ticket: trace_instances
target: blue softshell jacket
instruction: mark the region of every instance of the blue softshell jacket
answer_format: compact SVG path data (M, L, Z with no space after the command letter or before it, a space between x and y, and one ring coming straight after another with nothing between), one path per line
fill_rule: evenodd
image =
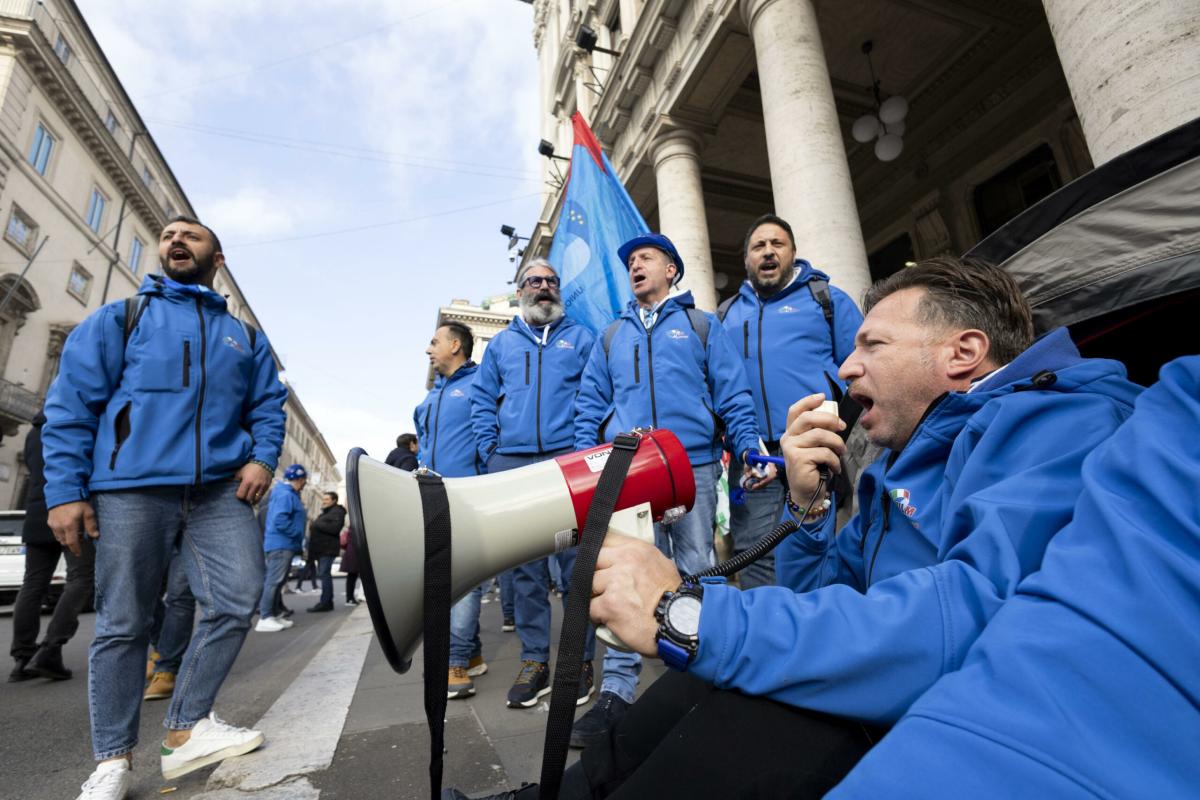
M720 584L704 592L698 657L689 669L717 686L770 697L797 706L878 723L892 723L940 676L959 667L967 649L1024 576L1038 569L1047 541L1069 521L1081 487L1080 471L1084 458L1128 417L1140 388L1126 379L1121 363L1080 357L1064 328L1046 335L1010 364L968 392L948 393L932 404L902 451L887 451L862 474L858 489L859 513L833 538L833 514L820 526L805 527L785 540L776 551L778 585L743 592Z
M1041 570L1028 578L982 633L960 670L939 680L831 796L839 798L885 797L896 798L999 800L1019 796L1034 798L1195 798L1200 788L1200 574L1200 359L1191 355L1164 366L1158 383L1141 396L1131 419L1084 462L1081 493L1072 522L1048 545Z
M419 444L418 460L420 464L446 477L461 477L484 474L484 464L479 457L471 422L471 401L472 385L478 373L478 366L472 361L466 361L448 379L438 375L433 388L413 413Z
M225 298L199 285L181 285L155 274L144 279L138 294L149 299L126 346L124 300L107 304L88 316L69 336L62 354L60 372L47 395L43 438L49 507L88 498L90 492L150 486L199 484L227 479L251 459L262 461L274 468L284 439L286 386L280 381L267 337L259 330L252 352L248 330L227 311Z
M575 450L586 449L636 427L668 428L680 439L693 465L708 464L720 459L722 434L725 430L739 455L748 449L758 449L758 432L746 374L730 340L714 314L707 314L710 325L706 344L692 326L685 309L695 306L690 291L665 299L650 333L645 330L635 300L624 311L606 357L602 340L597 340L586 368L576 405Z
M574 408L581 378L595 339L589 330L565 316L552 325L532 328L518 316L489 342L472 387L471 400L471 421L479 454L484 463L495 452L503 454L540 454L573 447L574 442Z
M765 300L760 298L749 281L745 281L727 310L722 323L743 362L758 416L759 429L767 441L778 441L786 429L787 412L791 404L803 397L818 392L829 394L824 371L836 380L841 363L854 351L854 339L864 317L847 294L833 285L828 286L834 316L832 332L820 305L812 295L808 283L815 279L830 280L826 274L815 269L804 259L795 261L796 276L790 285Z
M281 482L272 489L269 499L263 545L264 553L276 550L288 550L298 554L303 550L306 521L306 510L299 495L289 482Z

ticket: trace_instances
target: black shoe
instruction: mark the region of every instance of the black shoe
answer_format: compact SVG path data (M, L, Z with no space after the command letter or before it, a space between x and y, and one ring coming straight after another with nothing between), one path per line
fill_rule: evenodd
M55 645L43 644L29 662L28 671L42 677L58 681L70 679L73 674L71 670L65 667L62 660L61 645Z
M332 603L319 603L307 609L308 612L327 612L332 611L334 607Z
M517 678L507 695L507 704L509 708L529 708L536 705L540 697L550 692L549 681L549 669L547 663L530 660L524 660Z
M520 789L507 791L474 799L458 790L452 788L442 789L441 800L537 800L539 794L538 785L525 783Z
M283 609L277 616L284 618L289 618L293 615L294 611L290 608L284 607Z
M21 682L32 679L38 676L27 669L30 659L26 658L17 659L13 669L8 676L8 682Z
M570 747L583 748L604 741L612 727L626 712L631 705L614 693L602 691L597 701L591 710L574 723L570 740Z
M502 622L501 632L514 632L516 627L514 618L510 617L505 617Z
M592 662L586 661L582 663L582 670L578 690L576 705L581 706L587 703L594 691L594 670Z

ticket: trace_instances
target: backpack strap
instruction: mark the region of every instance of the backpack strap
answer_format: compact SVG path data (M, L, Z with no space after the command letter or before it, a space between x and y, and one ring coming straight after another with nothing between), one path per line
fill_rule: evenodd
M617 319L606 328L603 337L603 348L607 360L610 353L611 344L623 320Z
M693 307L685 308L690 325L700 338L702 346L706 347L709 331L709 320L706 314L702 311Z
M258 331L256 327L240 319L239 320L250 343L251 353L255 350Z
M737 299L738 295L736 294L728 298L719 305L716 312L719 320L723 322L724 321L731 306Z
M826 321L830 329L831 339L835 341L835 329L834 316L828 280L815 279L809 281L808 286L813 298L820 306Z
M123 346L127 348L129 340L147 306L150 299L149 295L136 295L125 299L124 304Z

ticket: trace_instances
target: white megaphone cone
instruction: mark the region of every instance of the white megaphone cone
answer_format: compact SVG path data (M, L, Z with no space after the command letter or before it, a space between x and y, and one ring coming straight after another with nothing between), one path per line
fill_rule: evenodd
M605 445L517 469L484 476L444 479L451 520L451 595L456 600L486 579L515 566L573 546L583 525L601 472L613 447ZM376 635L393 669L405 673L422 635L424 571L424 517L418 483L413 473L392 468L355 449L349 454L346 471L349 512L360 573ZM643 435L618 499L609 530L653 542L653 521L680 516L692 506L696 494L693 473L684 447L669 430L654 430Z

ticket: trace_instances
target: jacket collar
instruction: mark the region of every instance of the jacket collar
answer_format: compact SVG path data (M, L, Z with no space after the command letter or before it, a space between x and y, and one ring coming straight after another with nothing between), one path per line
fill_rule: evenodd
M145 277L138 291L138 295L153 296L159 296L165 299L189 303L194 303L198 297L207 307L224 310L228 307L225 298L213 290L199 284L183 284L176 282L161 274L150 274Z
M523 315L519 314L513 318L508 327L515 332L537 343L542 342L542 326L535 328L523 319ZM549 331L546 338L554 335L562 329L568 328L575 324L565 313L559 319L549 325Z
M825 273L816 269L806 260L797 258L794 263L795 273L792 281L785 287L773 295L765 299L761 299L748 279L744 280L739 290L739 295L756 305L760 303L767 305L784 300L799 291L812 280L819 279L829 282L829 276Z
M689 290L675 295L669 295L659 307L658 316L660 320L677 307L682 310L695 307L694 298ZM640 307L636 299L629 303L620 316L641 324L641 316Z
M449 378L439 375L435 378L434 388L437 389L473 374L477 369L477 364L472 360L468 360L455 371Z

